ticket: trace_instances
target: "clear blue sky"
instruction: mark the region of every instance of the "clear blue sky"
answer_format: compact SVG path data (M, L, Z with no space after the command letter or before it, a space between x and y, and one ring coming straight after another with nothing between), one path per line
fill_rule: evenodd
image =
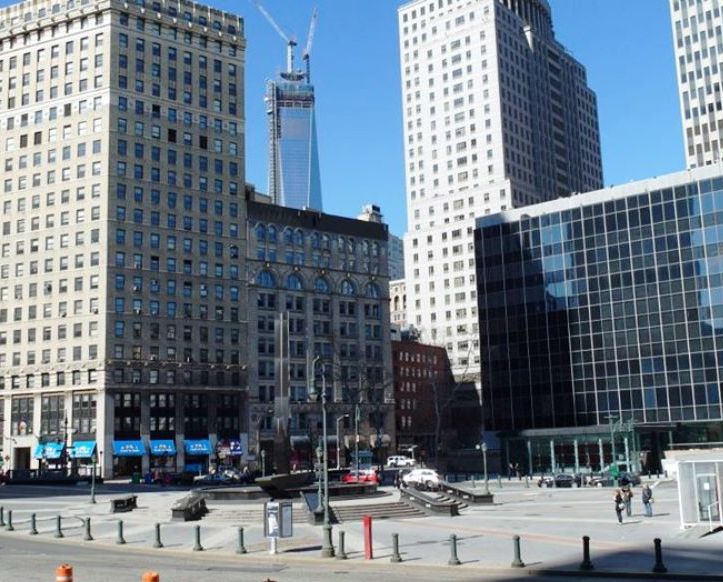
M354 217L365 202L379 203L394 233L402 235L406 227L396 7L401 3L395 0L264 0L264 4L286 31L295 34L303 47L313 5L319 7L319 19L312 55L312 75L316 85L322 183L325 211ZM615 184L680 170L684 162L668 4L667 0L551 0L556 37L587 67L589 83L598 96L605 183ZM266 191L266 123L263 100L265 80L285 65L285 45L249 0L212 0L211 4L226 10L240 12L246 21L247 49L246 62L247 180ZM14 2L0 0L0 7Z

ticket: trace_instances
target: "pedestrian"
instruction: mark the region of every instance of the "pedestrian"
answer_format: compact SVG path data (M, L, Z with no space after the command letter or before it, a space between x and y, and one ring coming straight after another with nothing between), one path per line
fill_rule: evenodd
M521 481L522 475L520 465L519 463L515 463L515 469L516 475L519 481Z
M614 498L615 509L619 525L622 525L623 523L622 511L625 509L625 505L623 501L623 497L620 489L617 489L615 493Z
M653 517L652 509L653 499L653 494L652 490L649 485L650 484L645 484L642 491L642 502L644 506L645 516L648 517Z
M514 465L511 463L509 463L508 466L508 481L511 480L512 477L514 473Z
M632 513L632 504L633 492L630 484L623 486L622 495L627 517L631 517Z

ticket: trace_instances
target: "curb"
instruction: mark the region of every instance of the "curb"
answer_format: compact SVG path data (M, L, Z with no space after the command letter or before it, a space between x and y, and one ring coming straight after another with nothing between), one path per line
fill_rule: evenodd
M544 569L529 570L528 574L532 576L551 576L575 578L634 579L661 580L667 579L672 580L688 580L706 582L708 581L713 582L723 581L723 575L698 574L679 572L656 573L650 572L610 570L602 571L560 570Z

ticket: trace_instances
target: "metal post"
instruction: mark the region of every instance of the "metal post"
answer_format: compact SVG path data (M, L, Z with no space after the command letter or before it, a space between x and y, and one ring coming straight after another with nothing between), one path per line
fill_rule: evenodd
M392 533L392 554L390 562L394 563L398 563L403 562L399 552L399 533Z
M553 479L553 488L554 486L554 479L556 471L555 447L554 440L555 439L551 439L549 445L550 443L550 448L551 462L550 466Z
M489 496L488 470L487 465L487 446L484 441L481 446L483 457L483 468L484 474L485 494Z
M455 534L451 534L449 539L450 541L450 557L448 561L448 565L453 566L460 565L461 563L458 557L457 550L457 537Z
M238 544L236 552L239 555L248 553L244 543L244 528L239 526L238 531Z
M85 532L84 541L93 541L94 538L92 537L91 530L91 517L87 517L84 522L85 528Z
M574 449L575 472L576 475L580 473L579 458L579 453L578 440L576 439L573 441Z
M526 474L525 479L525 488L529 488L530 487L529 482L529 478Z
M126 541L124 537L124 527L123 520L119 520L118 522L118 526L116 544L119 545L125 545Z
M662 555L661 538L654 538L655 559L655 563L652 571L655 573L666 573L667 569L664 565L662 559Z
M358 476L359 472L359 432L360 410L358 401L355 405L355 467L356 473Z
M521 568L525 566L524 562L521 559L520 536L516 535L513 538L513 551L514 555L511 567L517 568Z
M342 530L340 530L339 533L338 550L336 555L336 559L341 560L346 560L347 556L345 552L345 532Z
M55 531L54 537L59 539L64 537L64 535L62 531L62 518L59 514L56 518L56 533Z
M317 506L314 510L315 514L321 514L323 511L323 488L322 465L322 461L323 453L322 449L319 444L316 449L317 463L317 484L318 482L317 491Z
M91 482L91 504L96 504L96 488L95 490L96 482L96 470L97 462L96 464L95 452L93 455L92 473Z
M194 545L192 549L193 552L203 551L204 549L201 544L201 539L200 526L196 525L194 529Z
M594 569L593 565L590 559L590 551L589 544L590 540L589 536L583 536L583 559L579 567L581 571L582 570L589 571Z
M14 531L13 523L12 522L12 510L8 510L8 517L7 522L6 531Z
M155 527L155 538L153 547L159 549L164 547L162 542L161 539L161 524L156 522Z
M602 437L598 439L599 457L599 469L602 473L604 466L604 453Z
M498 487L501 489L502 487L502 481L501 476L499 473L497 476Z
M266 477L266 464L265 462L266 452L263 448L260 453L261 458L262 472L262 477Z
M633 471L630 464L630 456L629 441L627 436L625 436L624 439L624 446L626 463L626 467L627 471Z
M526 440L526 445L528 460L528 474L530 475L534 475L533 466L532 445L530 440Z
M30 529L29 534L32 535L38 535L38 531L36 525L36 514L32 512L30 520Z
M4 513L4 507L2 506L0 506L0 527L4 527L5 526Z
M322 473L324 480L324 514L323 537L321 557L328 558L334 557L334 550L332 536L332 529L330 523L329 490L328 453L327 412L327 400L325 370L325 366L322 362L322 416L323 452L323 462Z

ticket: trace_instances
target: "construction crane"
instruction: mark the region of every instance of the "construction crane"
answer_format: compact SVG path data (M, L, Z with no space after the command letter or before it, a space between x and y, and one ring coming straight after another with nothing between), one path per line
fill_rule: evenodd
M262 5L259 0L250 0L255 4L257 8L283 40L287 43L287 74L292 75L294 74L294 48L298 45L295 39L289 37L277 23L268 11Z
M313 42L318 14L318 9L315 7L312 13L306 45L303 53L302 58L305 63L306 73L306 82L311 83L310 74L310 55Z

